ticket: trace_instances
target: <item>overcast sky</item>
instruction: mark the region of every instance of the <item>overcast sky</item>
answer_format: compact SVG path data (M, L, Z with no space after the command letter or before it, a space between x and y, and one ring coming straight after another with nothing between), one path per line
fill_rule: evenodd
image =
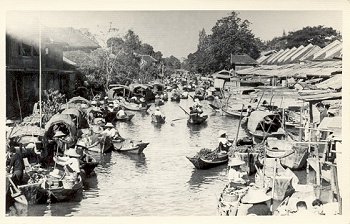
M122 35L129 29L133 29L143 42L151 44L156 51L161 51L164 56L168 56L173 55L179 58L186 57L190 53L195 52L198 44L198 33L203 27L209 34L217 20L228 15L231 11L101 11L97 12L91 11L57 11L53 12L41 12L40 17L43 24L53 27L64 27L87 28L94 32L107 29L112 21L112 26L119 29ZM300 29L306 26L313 26L322 25L333 28L341 32L342 30L342 13L338 11L252 11L237 11L240 18L249 20L252 23L250 27L255 35L263 40L270 40L274 37L282 35L284 29L286 33ZM11 24L14 20L18 26L25 17L26 22L31 21L25 15L31 18L37 18L40 13L17 13L9 12L7 15L7 22Z

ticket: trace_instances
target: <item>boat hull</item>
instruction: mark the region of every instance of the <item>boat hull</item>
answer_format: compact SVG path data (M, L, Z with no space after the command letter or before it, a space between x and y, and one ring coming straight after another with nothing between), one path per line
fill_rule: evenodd
M121 148L116 150L117 152L122 153L140 154L142 154L144 150L148 145L150 143L139 143L135 146L131 147L126 147L122 146Z
M198 169L208 169L212 168L228 163L228 157L227 155L225 156L220 158L215 161L211 160L206 160L200 157L185 157Z
M201 116L191 116L187 121L188 124L192 124L196 125L197 124L201 124L205 122L207 120L208 116L209 115L205 115Z

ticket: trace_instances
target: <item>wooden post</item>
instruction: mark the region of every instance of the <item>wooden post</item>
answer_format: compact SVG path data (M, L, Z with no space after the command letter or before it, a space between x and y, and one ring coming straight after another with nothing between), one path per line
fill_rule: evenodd
M318 146L317 144L315 148L316 160L316 169L315 167L316 171L315 169L316 175L316 184L319 188L321 184L320 173L321 171L320 166L319 155Z
M340 195L339 185L338 183L337 166L335 165L336 166L331 166L332 172L332 177L334 180L335 193L337 194L337 197L339 213L341 216L342 212L342 199Z

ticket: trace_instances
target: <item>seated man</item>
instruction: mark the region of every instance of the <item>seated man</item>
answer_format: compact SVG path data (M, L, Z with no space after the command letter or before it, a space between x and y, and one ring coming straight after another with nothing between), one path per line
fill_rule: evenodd
M163 118L165 118L165 117L160 110L161 109L157 106L155 109L155 112L151 115L155 116L159 116Z
M78 176L80 173L80 163L79 159L81 156L75 151L77 150L73 148L69 148L64 154L67 156L63 157L54 157L54 161L58 164L64 167L65 173L65 175L72 178L73 179L77 180Z
M118 119L119 118L125 118L127 116L123 108L124 107L119 107L119 109L116 115Z
M228 152L230 147L233 145L228 141L227 136L227 135L226 131L220 131L219 134L219 139L218 137L219 144L218 148L220 153L220 151L224 151Z

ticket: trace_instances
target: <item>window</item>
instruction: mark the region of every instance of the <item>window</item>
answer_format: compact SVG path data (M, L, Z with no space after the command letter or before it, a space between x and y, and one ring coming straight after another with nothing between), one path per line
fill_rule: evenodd
M24 56L32 56L32 46L24 43L22 43L21 48L21 55Z

